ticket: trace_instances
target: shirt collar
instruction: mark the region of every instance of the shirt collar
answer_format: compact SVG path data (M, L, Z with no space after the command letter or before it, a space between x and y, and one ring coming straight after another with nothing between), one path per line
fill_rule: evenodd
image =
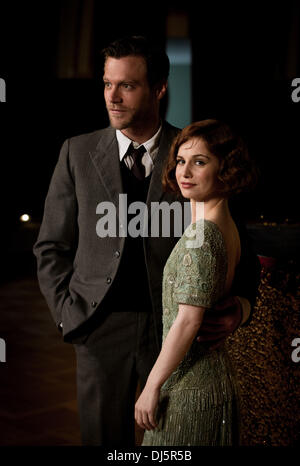
M133 143L134 147L138 147L142 144L139 144L134 141L133 141L126 136L119 130L117 128L116 133L116 135L118 143L119 148L119 152L120 162L123 159L128 149L130 144ZM159 141L160 136L162 128L161 124L158 130L150 139L143 143L143 145L151 157L151 158L155 156L157 147L158 147Z

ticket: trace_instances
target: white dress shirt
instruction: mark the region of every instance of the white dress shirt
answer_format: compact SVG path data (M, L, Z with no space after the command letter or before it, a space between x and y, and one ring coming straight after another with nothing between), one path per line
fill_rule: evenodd
M134 148L136 149L143 145L146 151L141 159L142 163L145 167L145 177L149 176L153 169L154 165L154 161L159 149L159 141L162 127L161 125L157 132L147 141L142 144L133 141L123 134L120 130L116 130L116 135L118 143L120 161L124 160L128 168L131 169L133 164L133 160L131 156L126 154L130 144L133 143Z

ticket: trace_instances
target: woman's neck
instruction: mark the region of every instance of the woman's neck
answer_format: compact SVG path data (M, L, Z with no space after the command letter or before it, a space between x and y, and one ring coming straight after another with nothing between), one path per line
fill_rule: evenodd
M224 218L226 216L230 216L230 213L228 205L228 200L224 198L216 198L210 200L206 202L199 202L193 199L190 200L191 208L191 223L194 223L199 220L203 218L207 220L215 221L218 219Z

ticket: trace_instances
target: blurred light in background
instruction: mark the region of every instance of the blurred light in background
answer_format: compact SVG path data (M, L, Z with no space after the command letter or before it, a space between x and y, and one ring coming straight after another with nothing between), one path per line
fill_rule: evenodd
M21 214L20 221L22 222L26 222L30 221L31 218L30 217L28 214L23 214L22 216Z

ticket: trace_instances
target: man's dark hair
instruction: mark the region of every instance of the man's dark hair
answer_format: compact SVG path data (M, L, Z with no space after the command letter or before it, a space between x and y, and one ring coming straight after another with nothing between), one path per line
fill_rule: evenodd
M169 59L163 47L153 43L144 36L128 36L115 40L102 50L102 54L104 58L104 65L108 57L115 58L120 58L128 56L140 56L144 58L147 66L147 75L149 86L153 88L155 86L167 81L170 67Z

